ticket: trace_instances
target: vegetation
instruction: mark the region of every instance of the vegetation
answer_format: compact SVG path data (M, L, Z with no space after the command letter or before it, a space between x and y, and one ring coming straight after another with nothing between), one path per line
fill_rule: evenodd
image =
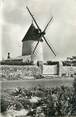
M51 88L46 88L42 87L39 85L36 87L30 89L20 88L19 87L15 89L11 89L5 90L3 91L1 100L3 100L0 102L2 102L1 104L2 106L4 101L3 99L5 99L8 104L4 103L4 107L6 107L7 105L8 110L12 108L10 107L13 107L13 110L18 110L23 109L28 110L28 114L26 115L31 115L32 117L36 116L36 115L38 112L38 108L41 108L40 113L41 113L45 116L43 117L59 116L63 116L68 115L66 116L72 115L76 115L76 110L75 112L76 108L76 80L75 78L73 85L74 86L70 88L62 86L61 87ZM1 106L2 111L3 109L3 107Z
M0 62L1 65L34 65L32 61L25 62L18 60L4 60Z

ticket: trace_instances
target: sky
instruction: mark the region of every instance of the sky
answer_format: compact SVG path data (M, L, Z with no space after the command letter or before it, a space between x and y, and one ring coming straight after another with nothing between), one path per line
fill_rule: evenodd
M51 17L53 16L54 19L48 27L46 31L46 35L45 36L51 46L53 46L57 56L55 57L48 47L44 41L43 44L44 60L61 59L65 58L68 56L76 56L76 0L1 0L0 5L0 18L0 40L1 44L0 48L2 52L2 58L6 58L7 57L7 53L9 52L11 53L11 57L16 57L21 55L22 53L22 40L28 29L32 21L32 19L28 12L26 8L26 6L28 6L35 18L42 30L43 30ZM1 54L0 57L1 59Z

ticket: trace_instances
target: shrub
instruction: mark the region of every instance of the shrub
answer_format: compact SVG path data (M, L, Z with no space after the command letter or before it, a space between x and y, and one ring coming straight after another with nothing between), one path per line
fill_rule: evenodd
M1 107L1 113L6 112L7 108L8 108L9 102L5 100L5 99L2 95L1 97L1 101L0 99L1 103L0 101L1 105L0 103Z
M76 79L75 77L73 84L74 92L75 94L73 95L76 95Z

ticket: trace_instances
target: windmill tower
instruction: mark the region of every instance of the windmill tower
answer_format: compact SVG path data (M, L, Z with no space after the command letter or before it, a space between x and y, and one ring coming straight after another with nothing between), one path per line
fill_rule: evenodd
M31 56L31 61L35 62L34 63L38 61L43 61L43 48L42 47L43 41L40 36L38 30L39 29L36 29L33 23L32 23L27 32L22 41L23 42L22 51L22 56L28 55L27 56L31 55L30 58ZM37 48L35 52L33 53L35 47L39 39L40 39L40 41Z
M39 28L38 24L35 19L28 7L26 7L34 22L34 25L33 22L27 32L22 41L23 42L22 51L22 56L26 56L30 55L31 57L31 61L35 62L34 63L38 61L43 61L43 49L42 44L43 46L43 39L45 41L48 46L55 56L56 56L55 52L54 51L46 39L44 35L45 35L45 32L47 28L51 21L52 21L53 17L51 18L43 31L41 31L40 26ZM36 24L36 28L35 26Z

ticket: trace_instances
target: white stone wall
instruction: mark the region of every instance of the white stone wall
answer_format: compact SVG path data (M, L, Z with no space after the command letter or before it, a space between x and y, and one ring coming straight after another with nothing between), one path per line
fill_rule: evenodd
M46 75L57 75L57 69L58 69L57 65L43 65L43 74Z
M74 76L76 72L76 67L74 66L62 66L61 71L61 75L64 76L62 75L69 76L73 75Z
M20 65L22 66L18 65L1 65L0 68L1 74L0 72L0 77L1 79L12 80L25 79L27 78L25 77L30 77L36 75L40 75L41 74L41 70L38 66L30 65L24 65L26 66Z

